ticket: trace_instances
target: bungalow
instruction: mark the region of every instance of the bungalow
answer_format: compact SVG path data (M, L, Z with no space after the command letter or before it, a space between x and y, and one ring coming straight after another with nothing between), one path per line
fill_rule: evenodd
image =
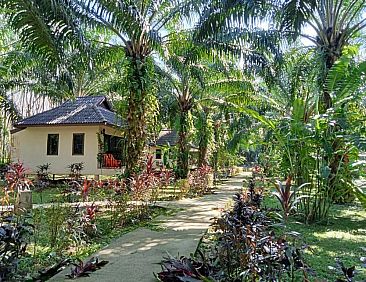
M83 174L92 175L112 175L119 171L122 165L122 159L123 137L121 128L125 125L122 120L113 110L111 105L104 96L89 96L87 97L79 97L74 100L65 102L58 107L49 110L24 119L14 124L15 129L12 130L12 161L19 161L23 162L25 167L32 173L36 173L38 165L50 163L49 173L53 174L63 174L68 173L68 166L74 163L84 163Z
M178 135L177 131L168 129L163 129L159 134L155 142L151 142L149 145L149 154L153 155L154 167L166 167L170 168L173 167L174 151L175 150L171 150L176 147L178 140ZM194 145L190 144L190 167L193 168L196 166L196 161L198 158L198 149Z

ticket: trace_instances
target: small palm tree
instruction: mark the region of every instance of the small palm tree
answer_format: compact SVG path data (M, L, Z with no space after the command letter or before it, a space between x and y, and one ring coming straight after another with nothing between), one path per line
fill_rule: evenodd
M171 86L168 90L174 94L178 107L178 133L179 137L178 144L179 149L178 160L178 176L186 179L188 172L189 142L192 138L191 132L193 123L192 114L197 114L199 129L199 135L198 141L200 149L199 162L200 165L207 164L207 153L209 140L212 139L213 129L210 120L210 116L215 103L213 100L218 97L230 99L234 97L248 97L253 91L253 87L250 81L245 79L243 72L239 70L235 64L231 63L222 56L222 59L214 58L211 54L207 52L208 48L205 42L195 43L192 39L192 35L183 32L174 36L176 37L170 42L168 50L164 59L165 65L165 69L160 69L160 73L167 81Z

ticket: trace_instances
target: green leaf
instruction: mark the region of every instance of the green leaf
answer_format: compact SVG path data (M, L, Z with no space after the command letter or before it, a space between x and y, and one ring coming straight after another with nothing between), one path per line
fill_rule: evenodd
M321 168L321 177L325 179L329 179L328 178L330 174L331 170L329 166L325 166Z
M366 209L366 194L358 187L354 187L354 189L353 190L358 199L361 203L364 208Z
M240 106L239 111L243 112L247 114L253 118L258 120L259 121L264 125L270 127L271 129L275 129L275 123L265 117L261 115L256 111L254 110L242 107L241 108Z

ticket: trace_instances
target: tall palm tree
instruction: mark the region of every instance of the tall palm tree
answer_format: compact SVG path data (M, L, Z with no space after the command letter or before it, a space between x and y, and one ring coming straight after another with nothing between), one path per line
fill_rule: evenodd
M179 33L169 45L168 51L165 55L165 66L157 70L170 87L164 89L172 92L175 97L178 108L178 141L177 176L180 178L186 178L189 170L189 142L191 138L192 122L191 111L194 105L194 100L203 87L203 79L204 66L199 62L202 57L206 56L204 50L195 45L187 37L187 33Z
M301 35L311 41L315 46L314 51L318 58L318 82L321 93L321 102L319 106L320 113L324 113L331 108L335 108L334 102L338 99L336 92L331 89L326 81L330 71L338 60L342 57L347 46L353 43L357 42L357 36L366 28L366 20L364 16L366 9L366 0L353 0L349 1L337 0L322 0L318 1L310 0L289 0L284 3L281 28L283 29L292 32L295 38ZM345 144L344 139L341 134L335 136L332 145L333 156L328 157L332 160L328 163L331 171L328 177L331 190L337 189L336 176L338 175L339 169L344 163L341 153ZM313 30L314 36L305 33L304 26Z
M171 41L165 59L165 69L160 69L160 73L172 87L167 89L174 94L178 107L179 122L178 133L179 137L178 144L179 149L178 158L178 177L183 178L187 178L188 170L189 142L192 138L192 129L193 123L192 114L195 114L198 122L196 123L200 128L198 141L199 147L199 165L207 164L208 156L208 146L213 134L213 130L210 116L218 103L214 100L226 99L239 103L244 102L244 98L249 97L253 92L253 85L243 74L236 64L230 62L222 56L222 60L214 59L207 51L207 45L203 43L198 44L192 41L191 35L183 32L175 36L174 40Z
M321 70L319 80L321 86L323 90L323 112L332 107L333 103L333 99L329 90L324 82L330 69L334 64L342 55L344 49L366 26L366 18L363 16L366 11L366 0L360 0L345 1L341 0L322 0L318 1L312 0L289 0L284 3L281 26L283 30L290 31L296 37L300 35L308 39L313 43L320 58L320 64L319 66ZM314 35L308 34L303 30L305 26L313 30Z
M61 63L63 50L67 42L74 42L79 51L86 51L90 41L84 35L86 30L92 29L105 30L113 34L113 39L103 43L111 48L120 48L124 53L120 60L125 60L126 76L126 92L128 92L127 134L127 149L129 161L126 168L126 174L131 175L139 166L146 140L146 113L148 100L153 91L153 86L151 82L151 76L153 72L153 60L152 55L154 51L161 51L168 38L171 22L187 18L198 8L197 1L181 0L169 0L157 1L139 0L135 1L129 0L114 1L96 0L57 0L53 1L41 0L2 0L2 6L10 9L10 22L20 33L22 38L35 49L47 54L48 58L56 57Z
M195 113L196 117L196 122L195 126L197 130L197 136L199 152L198 157L198 168L209 164L209 153L210 147L213 147L214 129L213 125L212 112L212 108L201 104L197 104Z
M229 53L245 57L245 62L251 66L266 65L266 56L261 52L255 52L259 46L265 46L267 50L272 51L276 50L274 42L276 38L271 32L263 32L259 30L250 30L246 28L258 18L262 18L270 6L268 1L223 1L173 0L153 1L143 0L135 1L127 0L115 2L102 0L56 0L52 1L44 0L2 0L0 5L9 11L9 22L20 33L21 37L32 49L42 54L50 61L55 62L58 66L63 64L66 50L71 46L81 52L87 51L90 41L85 31L91 29L105 30L113 34L113 39L101 42L111 48L121 48L124 52L123 58L126 70L126 92L128 92L127 133L127 151L129 155L129 161L126 168L126 174L130 175L137 168L143 151L146 139L146 114L149 98L154 90L150 79L153 72L153 60L152 55L154 51L162 51L170 36L172 28L172 24L181 21L183 17L189 20L200 14L199 28L194 39L215 50L217 54ZM181 101L185 108L190 107L189 94L186 93L185 101ZM225 23L232 23L239 22L239 26L234 27ZM246 44L250 38L252 44Z

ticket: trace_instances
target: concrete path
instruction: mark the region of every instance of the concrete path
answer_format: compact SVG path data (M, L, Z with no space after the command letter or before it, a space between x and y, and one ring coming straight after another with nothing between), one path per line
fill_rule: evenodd
M161 270L159 263L167 252L175 256L179 254L187 256L194 252L200 239L211 223L213 217L220 215L220 210L226 206L232 197L233 194L241 189L242 185L243 175L231 179L223 185L220 186L215 194L205 196L201 198L193 199L188 199L172 202L166 202L165 206L169 207L180 208L176 215L168 217L159 217L153 222L163 229L162 231L153 231L145 228L141 228L126 234L114 240L111 244L94 255L99 257L100 260L109 260L108 264L99 270L91 274L90 277L80 278L76 281L98 282L100 281L107 282L147 282L156 281L153 275ZM70 266L65 269L49 281L65 281L65 275L70 273Z

